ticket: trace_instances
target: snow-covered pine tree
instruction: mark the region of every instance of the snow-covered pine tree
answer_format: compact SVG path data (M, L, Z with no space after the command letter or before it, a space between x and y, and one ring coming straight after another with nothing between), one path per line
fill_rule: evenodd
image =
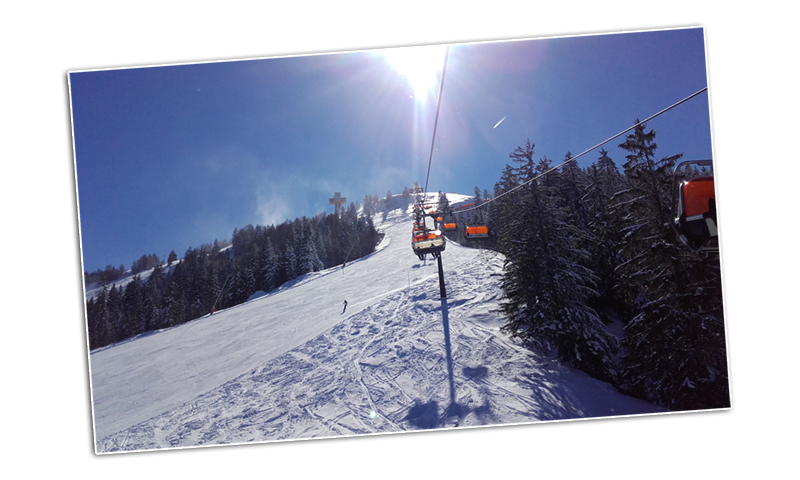
M555 348L560 356L587 373L603 380L612 380L614 373L611 357L616 347L614 339L607 334L597 313L587 305L587 299L596 294L592 288L595 280L593 273L576 260L585 253L573 248L581 230L568 223L561 196L555 187L557 171L540 180L532 182L512 194L519 209L499 208L504 230L499 246L506 256L504 274L501 284L505 298L500 310L507 316L507 322L502 329L546 351ZM546 157L535 166L533 160L533 145L529 141L525 147L519 147L510 155L513 161L520 163L517 180L523 183L551 166Z
M304 250L304 256L301 262L303 266L301 270L305 273L321 271L323 268L323 264L317 253L317 248L315 239L310 235L306 237L306 244Z
M161 310L162 298L161 289L164 282L163 269L157 265L145 283L144 294L144 305L143 318L144 322L143 327L144 331L149 331L159 328L163 320L163 311Z
M277 265L275 252L272 243L271 238L267 237L266 246L263 251L261 264L262 266L259 288L267 292L272 290L277 287L276 283L277 271Z
M245 266L236 269L231 280L230 295L230 300L233 305L236 305L245 302L255 291L255 281L251 267Z
M298 263L293 242L287 242L282 259L282 270L286 281L292 280L298 276Z
M504 168L499 181L494 184L494 200L489 206L489 221L487 225L494 235L494 239L500 239L507 233L504 222L513 217L513 213L519 206L519 200L514 194L505 195L520 184L516 169L507 164Z
M437 210L440 215L449 215L452 213L449 201L446 196L443 192L439 191L438 194L438 201Z
M562 166L557 177L557 187L565 203L566 211L570 218L570 223L580 228L585 230L588 222L588 215L587 206L583 199L585 192L588 187L589 183L585 172L577 165L576 161L569 161ZM565 156L564 162L572 158L572 154L568 151Z
M123 329L122 334L125 339L143 332L143 291L143 283L140 276L137 273L125 287L123 295Z
M605 149L601 149L599 159L586 170L588 183L582 200L587 209L587 228L590 233L590 242L589 246L591 262L589 266L598 276L597 290L599 296L589 301L591 305L600 315L606 325L618 318L625 309L625 305L615 294L614 286L618 283L618 275L616 269L621 262L618 246L622 239L623 219L612 210L612 204L616 195L623 187L624 178Z
M164 327L169 327L181 324L187 320L186 315L187 307L186 296L179 278L179 271L177 268L174 273L170 277L165 290L163 310L166 312Z
M87 303L87 311L90 348L91 350L108 345L115 341L108 303L109 291L108 287L104 285L94 299L90 299Z
M646 132L645 124L639 124L620 147L629 152L624 168L628 184L624 200L616 210L626 218L625 235L621 244L624 260L618 268L620 276L619 289L624 295L634 315L625 328L621 374L621 388L631 394L668 408L679 410L729 407L727 361L725 351L724 328L718 257L706 258L679 245L668 224L671 214L671 171L680 154L655 160L655 131Z
M112 284L111 288L110 288L107 302L110 318L112 337L112 343L125 339L125 328L124 324L125 320L124 309L124 291L122 287Z

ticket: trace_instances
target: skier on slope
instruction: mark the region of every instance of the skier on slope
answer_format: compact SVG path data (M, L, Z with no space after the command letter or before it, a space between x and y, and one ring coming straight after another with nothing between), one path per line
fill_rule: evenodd
M343 305L343 309L342 314L344 314L346 310L348 301L344 300Z

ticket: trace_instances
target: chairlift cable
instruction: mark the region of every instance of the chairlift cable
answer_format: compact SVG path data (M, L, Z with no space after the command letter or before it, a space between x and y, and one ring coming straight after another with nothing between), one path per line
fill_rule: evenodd
M555 170L572 161L576 160L580 157L613 140L621 136L639 125L647 122L689 100L707 90L709 87L705 87L700 90L669 106L645 119L638 122L632 126L586 150L577 155L572 157L529 180L489 200L485 201L479 205L468 209L460 210L460 214L466 212L480 208L504 196L513 192Z
M445 52L441 78L440 81L439 91L433 131L431 149L429 159L429 163L427 171L425 186L422 198L427 199L427 191L430 172L431 167L438 122L439 113L442 99L442 95L445 76L447 62L449 51L449 46L447 46Z

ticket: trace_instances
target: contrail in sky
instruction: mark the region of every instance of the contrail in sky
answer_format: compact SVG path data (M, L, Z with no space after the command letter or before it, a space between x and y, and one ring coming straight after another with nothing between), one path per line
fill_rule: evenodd
M497 128L506 118L508 116L504 116L493 128Z

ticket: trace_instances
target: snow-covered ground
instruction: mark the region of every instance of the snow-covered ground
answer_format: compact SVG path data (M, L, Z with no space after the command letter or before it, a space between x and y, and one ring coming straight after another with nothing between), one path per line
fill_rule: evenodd
M542 421L654 413L662 410L650 404L621 394L610 385L526 349L498 330L503 321L497 310L502 258L494 252L467 248L449 242L443 255L448 298L440 299L436 261L419 261L409 246L412 218L408 203L395 196L396 207L376 215L376 226L386 234L376 253L348 264L305 276L246 303L170 329L152 333L91 352L90 362L96 449L99 453L398 432L426 429L515 424Z

